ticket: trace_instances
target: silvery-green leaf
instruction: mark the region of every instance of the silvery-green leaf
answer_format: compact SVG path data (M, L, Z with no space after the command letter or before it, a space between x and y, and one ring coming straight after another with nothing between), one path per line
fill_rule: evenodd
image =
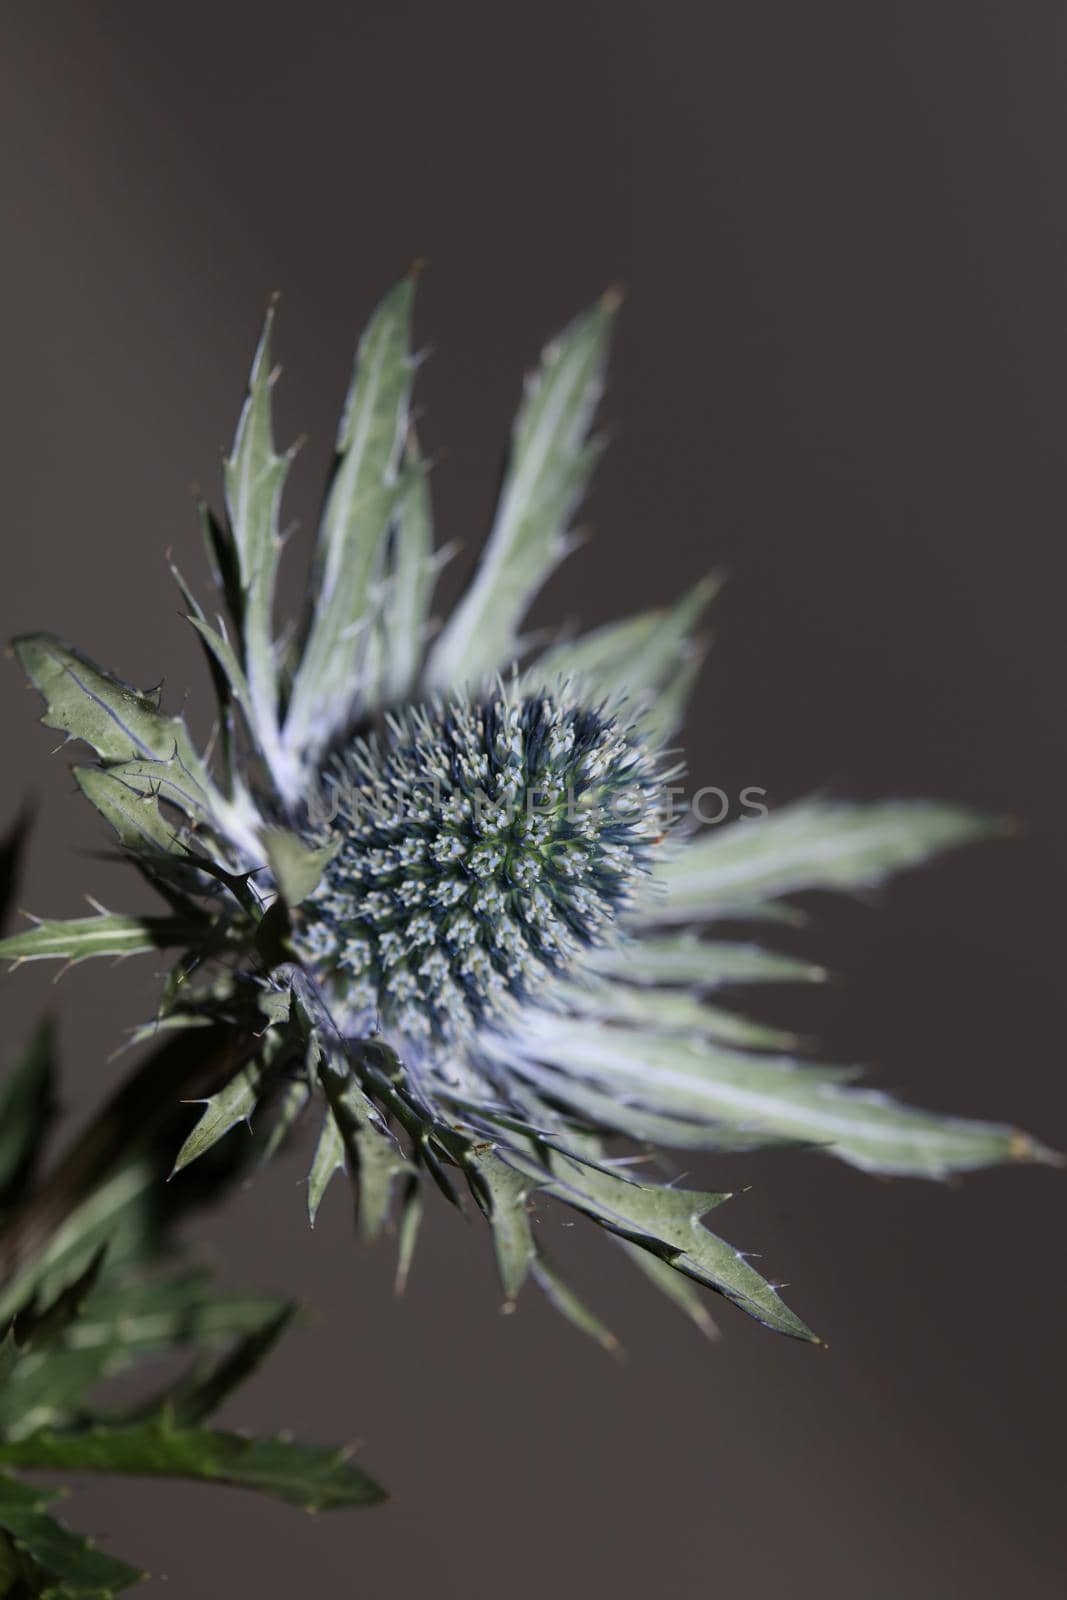
M575 321L544 350L539 370L528 381L514 427L508 464L493 526L471 585L432 649L427 668L428 687L443 692L480 679L506 665L516 652L519 626L531 600L567 551L572 516L586 489L600 447L586 438L602 389L608 342L618 298L609 294Z
M73 964L95 956L122 956L184 945L202 936L204 925L169 917L136 917L101 912L89 917L69 919L34 919L31 928L0 941L0 957L18 962L45 959L61 959Z
M331 1109L324 1114L308 1178L307 1201L309 1225L314 1226L320 1205L331 1180L337 1171L344 1170L345 1162L344 1142Z
M164 1417L126 1426L99 1426L85 1430L57 1433L43 1431L27 1439L0 1445L0 1463L54 1472L64 1471L189 1478L256 1490L311 1511L375 1504L385 1497L380 1487L349 1460L349 1450L314 1446L282 1438L259 1439L207 1428L176 1426ZM6 1491L0 1495L0 1524L23 1536L12 1524ZM43 1566L49 1563L31 1546Z
M692 986L706 992L722 986L801 981L823 981L827 976L825 968L753 945L705 941L690 933L658 936L646 935L615 946L606 946L589 952L586 961L595 972L641 986Z
M555 1309L577 1328L611 1354L619 1351L619 1341L600 1319L588 1308L541 1250L535 1256L531 1264L531 1275Z
M947 804L932 802L855 803L814 799L793 804L759 818L748 818L710 830L656 866L656 880L663 892L649 897L643 909L647 921L655 923L692 922L757 905L763 901L809 889L856 890L878 885L893 873L919 864L934 854L998 831L999 825L990 819Z
M44 724L87 742L104 761L119 763L137 758L167 762L176 757L189 774L190 781L205 792L209 786L200 759L192 747L183 719L162 714L157 694L139 691L102 671L81 654L53 636L38 633L15 640L14 649L25 672L46 701Z
M701 1217L731 1196L636 1182L552 1150L545 1154L550 1176L542 1185L543 1191L588 1214L603 1227L668 1262L671 1266L718 1292L773 1330L811 1341L815 1337L740 1252L702 1226Z
M402 1202L398 1234L397 1261L395 1280L395 1292L399 1295L405 1292L423 1213L422 1187L417 1174L413 1173L409 1178Z
M643 737L651 748L659 748L667 744L684 722L688 705L703 665L707 645L695 641L685 654L677 668L660 689L648 697L639 717L638 726Z
M47 1017L38 1027L0 1086L0 1207L7 1208L22 1196L33 1175L45 1137L50 1129L55 1103L54 1097L56 1076L54 1023Z
M339 841L317 849L305 843L297 833L281 828L262 829L261 836L268 861L284 902L291 907L299 906L317 886L325 869L339 848Z
M112 827L125 847L142 858L186 857L187 853L174 824L161 815L155 795L129 785L111 769L99 766L78 766L73 769L74 776L84 794Z
M527 669L528 683L549 686L570 679L585 698L594 702L603 697L625 697L633 714L652 714L663 694L677 684L678 665L692 648L691 635L704 610L718 591L722 579L712 573L672 607L655 609L598 629L575 640L554 645ZM674 694L670 701L674 707L680 696Z
M386 704L395 703L411 693L417 678L425 644L432 593L438 565L434 555L429 477L413 443L407 451L408 476L406 490L399 501L387 551L383 602L379 626L381 634L381 697Z
M536 1087L540 1095L581 1118L586 1125L607 1132L615 1132L647 1146L728 1153L737 1153L798 1142L797 1138L772 1134L762 1127L734 1124L698 1108L688 1113L674 1103L665 1111L658 1108L653 1088L646 1085L637 1088L593 1077L582 1077L547 1063L517 1060L514 1070Z
M498 1270L507 1305L513 1303L535 1259L535 1249L527 1204L531 1185L527 1177L507 1164L491 1144L477 1144L468 1147L462 1158L462 1163L475 1198L491 1225Z
M660 1033L695 1034L756 1049L792 1049L798 1044L796 1035L781 1029L756 1022L726 1010L708 1005L694 994L657 988L642 988L607 980L602 982L572 983L560 981L554 989L554 995L567 1010L579 1016L650 1028Z
M59 1583L40 1592L64 1600L109 1600L142 1578L142 1571L96 1548L88 1539L73 1533L49 1514L47 1508L60 1490L27 1484L5 1474L0 1476L0 1526L16 1539L49 1578Z
M639 1105L661 1116L736 1128L757 1139L760 1134L820 1145L849 1164L874 1173L934 1178L1004 1162L1050 1160L1051 1154L1016 1128L941 1116L899 1104L881 1092L847 1086L848 1070L724 1049L711 1042L541 1015L529 1019L522 1048L557 1068L551 1084L562 1099L569 1095L566 1078L585 1079L600 1087L607 1107L616 1096L621 1106ZM523 1068L539 1081L536 1065ZM660 1142L666 1142L666 1128L660 1128ZM690 1143L685 1131L678 1144Z
M361 339L337 438L334 471L319 530L316 573L308 635L296 673L285 728L285 742L294 757L319 750L350 715L360 630L369 622L369 596L393 513L408 484L398 492L397 465L407 425L414 362L410 353L414 280L409 276L394 288L378 307Z
M188 619L203 643L215 685L217 697L222 701L231 700L240 706L253 738L257 736L258 720L255 714L250 686L244 669L228 636L224 619L220 615L217 627L211 624L202 607L176 566L172 562L171 571L189 609Z
M242 848L250 842L251 832L240 810L218 793L202 759L193 744L183 718L160 712L157 695L140 692L106 673L75 650L50 634L35 634L14 640L14 648L25 673L46 701L43 724L87 742L107 765L120 766L122 775L148 792L156 787L195 822L217 826Z
M201 1102L205 1108L198 1121L184 1142L175 1160L171 1177L202 1155L240 1122L248 1124L263 1092L270 1070L270 1063L258 1055L237 1073L218 1093Z
M224 474L226 502L237 558L242 601L243 672L226 640L199 616L193 619L229 677L237 699L244 707L256 738L273 773L282 761L278 745L278 676L273 630L274 591L281 544L278 525L281 496L292 454L280 455L274 450L271 397L272 373L270 351L273 310L268 313L253 362L246 400L240 417L231 456L226 460Z
M411 1165L376 1107L350 1073L343 1076L326 1064L319 1075L342 1140L358 1198L359 1225L365 1237L374 1238L379 1234L387 1217L395 1180L411 1170Z

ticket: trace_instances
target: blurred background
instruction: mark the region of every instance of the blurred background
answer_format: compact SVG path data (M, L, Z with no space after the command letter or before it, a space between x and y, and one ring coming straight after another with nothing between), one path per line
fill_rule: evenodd
M307 434L289 495L297 579L358 328L379 295L417 256L429 260L419 293L421 436L432 453L439 537L464 541L443 588L454 594L484 535L518 384L544 338L611 282L627 290L604 417L615 439L586 511L594 537L551 582L537 616L595 622L672 597L714 564L731 570L687 738L693 779L731 789L760 784L777 803L824 785L846 795L940 795L1023 819L1019 837L957 855L866 903L822 903L793 945L833 967L838 981L817 997L775 995L763 1007L818 1034L836 1058L870 1060L873 1081L936 1108L1015 1121L1062 1149L1064 516L1067 503L1067 16L1059 4L543 0L540 4L247 5L6 4L2 12L3 635L47 626L204 722L207 684L163 556L201 578L192 485L215 497L264 305L280 289L280 435ZM161 1484L85 1483L67 1512L167 1580L169 1596L425 1593L459 1599L703 1593L1051 1597L1062 1581L1062 1173L1001 1170L950 1187L874 1182L811 1153L694 1161L693 1182L743 1189L722 1221L830 1343L828 1352L791 1345L724 1306L714 1347L653 1294L595 1229L561 1235L629 1358L613 1363L533 1299L503 1319L485 1230L433 1207L404 1302L391 1295L392 1252L357 1245L340 1184L311 1235L303 1218L304 1148L198 1226L196 1243L237 1283L299 1292L319 1313L230 1409L232 1423L354 1440L395 1497L383 1511L310 1518L236 1492ZM43 914L77 914L85 888L116 908L145 903L126 869L85 856L106 842L10 662L0 676L5 747L3 823L31 796L39 812L20 902ZM60 1007L67 1106L77 1120L124 1068L108 1059L127 1026L150 1015L158 979L148 963L4 977L5 1041L14 1049L43 1005Z

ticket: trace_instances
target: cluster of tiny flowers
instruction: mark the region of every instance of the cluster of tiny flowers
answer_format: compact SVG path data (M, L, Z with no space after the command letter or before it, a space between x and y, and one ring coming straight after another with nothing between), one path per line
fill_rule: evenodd
M413 708L389 719L385 737L357 740L341 758L325 784L335 853L317 889L302 908L295 936L299 954L326 982L345 1027L393 1031L408 1040L455 1041L504 1013L552 974L566 971L581 949L604 941L647 868L662 825L662 779L636 737L608 714L544 695L510 699L503 693L485 701Z

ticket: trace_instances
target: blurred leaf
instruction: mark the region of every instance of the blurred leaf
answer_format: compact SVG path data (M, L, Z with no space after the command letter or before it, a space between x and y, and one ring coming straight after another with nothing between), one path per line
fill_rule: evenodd
M42 1595L64 1600L108 1600L145 1576L142 1571L95 1548L89 1540L71 1532L49 1514L46 1508L57 1495L57 1490L27 1485L7 1475L0 1475L0 1524L28 1553L49 1577L60 1580L60 1586L39 1591Z
M528 380L513 430L509 459L494 523L470 586L436 642L427 665L427 686L444 693L465 683L476 685L516 655L518 630L529 603L567 552L571 519L584 493L602 446L586 437L602 390L608 343L619 297L611 293L577 319L544 350L539 371Z
M15 898L20 877L22 857L31 820L28 810L24 810L18 817L0 841L0 929L5 925Z
M70 1433L42 1431L28 1439L0 1445L0 1462L17 1467L45 1470L176 1477L223 1483L260 1491L310 1511L379 1504L386 1496L378 1484L350 1461L347 1450L307 1445L282 1438L256 1439L218 1430L177 1426L162 1417L125 1427L98 1426ZM0 1500L0 1525L10 1525Z
M758 946L705 941L690 933L656 937L648 935L592 950L586 958L590 967L600 974L642 986L681 985L710 990L724 985L822 980L827 976L825 969L793 957L774 953Z
M433 551L432 520L428 474L412 441L406 454L408 485L398 505L386 558L385 596L381 615L382 699L389 705L412 693L418 674L428 628L430 603L438 564Z
M694 922L748 908L775 897L813 888L852 891L878 885L893 873L919 864L936 853L1003 830L995 820L948 805L931 802L851 803L815 799L798 802L760 818L749 818L710 830L657 866L655 880L666 892L649 897L642 911L646 922Z
M180 1377L136 1408L136 1421L161 1420L169 1426L185 1427L203 1422L213 1415L232 1394L242 1386L268 1355L291 1323L297 1309L295 1303L274 1304L260 1320L241 1335L229 1350L205 1372L195 1370ZM122 1417L123 1424L134 1419Z
M38 1026L30 1042L0 1085L0 1209L7 1209L22 1197L35 1172L55 1108L55 1032L52 1018L46 1018Z
M722 583L718 575L711 574L672 607L656 609L598 629L579 638L552 646L527 670L527 683L550 688L569 679L584 700L594 703L606 697L614 703L624 697L627 716L642 719L647 737L650 722L655 722L655 744L676 728L686 696L671 690L685 687L688 677L679 683L679 665L696 652L690 637L701 616Z
M662 1034L691 1034L758 1049L794 1049L798 1042L795 1034L753 1021L729 1011L708 1005L698 997L688 992L665 989L632 987L626 984L605 981L600 983L559 983L556 993L568 1010L583 1018L606 1020L618 1024L630 1022L639 1027L651 1028Z

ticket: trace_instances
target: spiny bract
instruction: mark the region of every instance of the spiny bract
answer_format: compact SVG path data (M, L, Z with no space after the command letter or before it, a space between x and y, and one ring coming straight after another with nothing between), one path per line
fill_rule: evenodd
M607 296L549 345L522 398L493 525L470 588L434 637L430 609L437 570L426 468L410 421L412 278L383 300L359 344L300 626L279 639L274 620L281 494L290 458L273 446L269 316L225 475L225 516L202 512L207 548L224 616L210 617L178 577L210 665L220 707L212 757L198 751L183 721L49 634L15 641L21 664L46 701L45 723L89 744L97 761L74 769L79 785L168 904L164 916L41 921L0 947L15 960L178 949L159 1009L169 1028L221 1023L239 1039L242 1068L211 1098L177 1158L177 1171L259 1107L273 1151L314 1103L321 1121L307 1188L312 1220L335 1171L348 1169L365 1233L376 1233L399 1200L400 1279L408 1273L426 1174L453 1200L461 1178L490 1223L507 1300L531 1277L567 1317L607 1346L613 1338L557 1273L529 1216L532 1202L554 1198L589 1217L706 1330L711 1325L694 1282L717 1291L778 1332L813 1337L748 1259L701 1224L728 1195L685 1190L642 1174L614 1142L715 1151L791 1142L820 1148L866 1171L932 1176L1048 1153L1015 1129L918 1112L850 1083L851 1071L798 1058L796 1039L707 1000L724 985L814 980L821 969L735 938L703 939L697 929L773 919L781 898L809 888L857 890L990 829L987 822L946 804L800 802L726 827L665 831L663 751L679 726L702 652L693 632L716 586L708 579L678 603L531 653L519 634L528 604L572 544L571 522L601 447L590 434L616 301Z

